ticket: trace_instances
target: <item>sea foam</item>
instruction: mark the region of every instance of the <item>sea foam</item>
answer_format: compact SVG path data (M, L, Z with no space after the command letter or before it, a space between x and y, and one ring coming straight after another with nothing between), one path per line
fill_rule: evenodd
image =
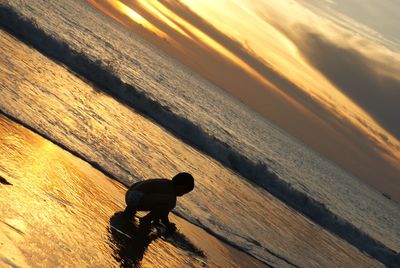
M361 229L357 221L364 220L341 214L341 210L327 200L313 196L312 189L299 183L302 178L293 181L285 172L285 165L279 163L281 159L273 154L262 155L257 145L251 141L260 138L249 131L241 136L229 128L229 119L219 113L214 113L219 119L211 118L207 124L197 119L190 118L184 108L193 97L182 96L176 103L169 102L168 93L160 96L138 81L133 82L118 69L94 52L90 52L83 46L79 47L62 34L69 33L59 33L49 30L48 26L38 22L11 6L1 5L0 10L1 25L20 38L46 55L64 64L79 75L95 84L101 89L142 113L152 118L159 124L165 127L181 139L209 155L227 167L232 169L277 197L293 208L301 212L315 222L386 264L390 266L396 262L396 252L376 238L384 237L392 231L394 245L398 245L399 231L391 221L381 234L371 226L367 226ZM260 124L271 124L257 116L244 106L240 115L230 113L231 117L238 116L240 118L252 116L251 122L256 126ZM378 199L379 195L365 187L367 195L377 199L387 207L394 207L398 218L398 207L384 199ZM199 107L192 107L198 116L209 114L206 106L202 112ZM168 78L160 74L155 79L161 84L170 83ZM221 102L230 97L219 91ZM180 68L174 61L168 68ZM288 135L276 129L282 137ZM235 106L225 103L224 107ZM366 217L374 222L374 218ZM172 88L178 86L169 84ZM244 135L249 139L243 140ZM231 100L235 105L239 103ZM296 143L288 137L291 142Z

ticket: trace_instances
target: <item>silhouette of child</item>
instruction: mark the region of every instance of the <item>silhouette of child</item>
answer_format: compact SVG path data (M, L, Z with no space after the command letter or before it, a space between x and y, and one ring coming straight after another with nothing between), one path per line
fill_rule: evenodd
M168 231L175 231L176 229L175 224L170 222L168 216L169 212L175 207L177 196L181 196L193 190L194 186L194 179L191 174L183 172L176 175L171 180L167 179L151 179L138 182L132 185L126 193L125 199L127 206L124 212L130 217L133 217L137 211L150 211L148 214L140 219L140 226L147 227L152 223L158 223L160 220L166 226Z

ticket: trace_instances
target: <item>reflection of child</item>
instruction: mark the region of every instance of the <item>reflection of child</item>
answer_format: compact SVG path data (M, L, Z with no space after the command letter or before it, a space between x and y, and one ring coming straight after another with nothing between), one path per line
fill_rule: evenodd
M187 173L179 173L170 180L166 179L151 179L138 182L132 185L127 192L125 198L127 206L124 212L131 217L138 211L150 211L147 215L141 218L140 223L141 226L149 226L153 221L156 222L159 220L166 226L169 231L173 231L176 229L175 224L170 222L168 218L168 214L176 206L176 197L181 196L193 190L194 186L194 180L191 174Z

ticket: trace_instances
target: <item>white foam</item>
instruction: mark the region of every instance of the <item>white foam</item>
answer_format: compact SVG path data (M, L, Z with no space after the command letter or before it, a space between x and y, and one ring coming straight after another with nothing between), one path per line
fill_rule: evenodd
M28 41L77 72L107 89L109 93L154 119L177 135L264 188L326 228L339 235L354 242L358 246L383 256L387 253L382 244L396 250L400 250L400 216L399 207L362 183L357 179L322 158L208 82L202 79L110 20L105 25L101 21L107 18L85 4L81 5L68 1L62 4L37 1L27 3L11 0L11 6L30 20L24 21L5 9L1 10L2 24L21 34Z

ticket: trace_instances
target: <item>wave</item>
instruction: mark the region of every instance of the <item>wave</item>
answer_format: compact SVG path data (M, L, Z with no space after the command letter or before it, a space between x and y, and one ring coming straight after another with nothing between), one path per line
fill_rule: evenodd
M96 85L98 89L116 98L122 103L153 119L159 124L190 145L195 147L215 159L226 167L235 171L248 180L263 188L294 209L300 212L319 225L390 267L400 264L399 254L382 243L356 227L351 223L339 217L329 210L325 205L291 186L291 184L280 179L278 175L271 171L265 163L251 161L248 157L234 149L224 141L213 136L188 119L173 113L169 107L161 104L134 85L127 84L103 62L89 58L84 53L74 50L69 44L46 32L37 26L34 20L26 18L11 7L0 3L0 25L12 34L49 57L65 65L88 82ZM87 159L78 153L72 152L112 178L119 179L91 159ZM54 142L70 152L70 149L52 140ZM13 120L20 121L14 117ZM208 232L214 233L206 228Z

